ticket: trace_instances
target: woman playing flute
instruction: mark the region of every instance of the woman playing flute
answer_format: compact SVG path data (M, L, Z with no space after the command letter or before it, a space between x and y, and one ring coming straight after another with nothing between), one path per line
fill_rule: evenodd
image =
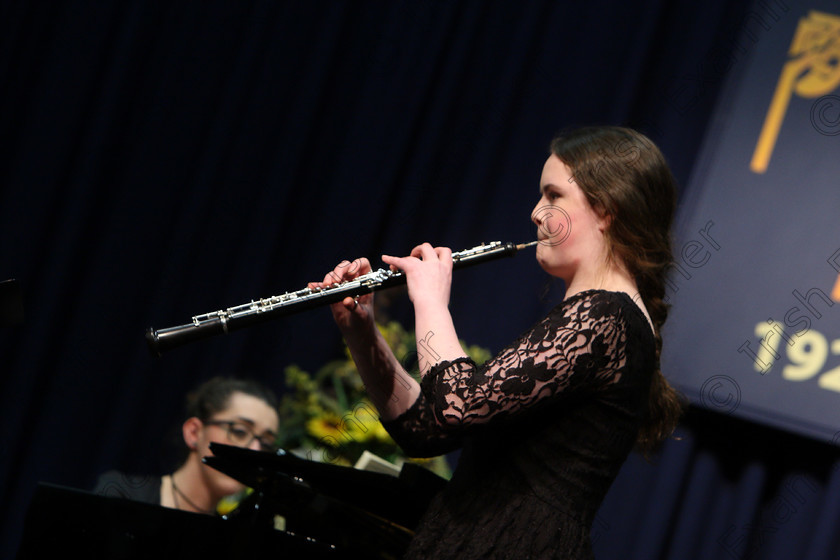
M661 329L666 319L665 276L672 259L669 234L675 203L675 181L659 149L641 133L616 126L579 129L555 138L542 172L538 202L531 216L539 231L536 259L547 273L565 281L564 300L489 362L477 368L461 347L449 310L452 262L450 249L422 244L405 257L382 256L385 263L404 272L415 314L417 338L433 350L437 361L422 370L419 384L406 373L375 326L372 293L333 304L332 312L386 428L409 456L428 457L462 449L458 464L445 490L435 497L418 528L406 558L591 558L590 529L599 505L633 447L647 452L672 433L681 411L679 398L660 372ZM322 287L370 272L370 262L362 258L349 267L345 262L312 286Z

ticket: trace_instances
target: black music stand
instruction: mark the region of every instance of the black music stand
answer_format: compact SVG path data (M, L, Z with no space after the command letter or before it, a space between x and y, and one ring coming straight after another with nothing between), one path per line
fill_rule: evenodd
M273 527L277 516L282 517L286 531L334 546L343 553L368 558L397 558L401 556L430 500L446 484L445 480L426 469L410 463L404 464L399 477L303 459L283 451L273 454L213 443L211 449L214 455L203 461L255 490L229 517L245 519L259 527Z

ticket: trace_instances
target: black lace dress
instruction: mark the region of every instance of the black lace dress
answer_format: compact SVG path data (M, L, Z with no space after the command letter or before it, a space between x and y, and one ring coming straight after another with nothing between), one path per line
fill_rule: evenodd
M645 413L650 382L655 366L655 339L645 316L627 294L592 290L569 297L490 362L478 367L467 358L438 364L421 380L422 394L404 414L384 425L407 454L419 457L440 455L461 447L459 462L446 489L432 501L404 558L429 559L450 558L552 558L575 559L592 558L590 528L604 496L632 448Z

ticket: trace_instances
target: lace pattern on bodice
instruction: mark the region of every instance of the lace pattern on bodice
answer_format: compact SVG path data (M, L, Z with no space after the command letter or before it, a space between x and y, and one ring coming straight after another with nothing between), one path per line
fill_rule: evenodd
M386 425L408 453L424 456L445 452L457 445L456 436L473 426L490 423L585 391L598 391L620 380L627 361L626 350L627 339L624 312L625 307L613 292L587 291L570 297L490 361L480 367L467 357L436 364L422 379L420 397L406 413Z

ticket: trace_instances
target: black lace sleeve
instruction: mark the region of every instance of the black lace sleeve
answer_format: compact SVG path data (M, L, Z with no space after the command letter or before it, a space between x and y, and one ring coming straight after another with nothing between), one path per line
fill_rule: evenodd
M462 435L472 426L494 422L534 407L559 402L568 395L596 391L619 380L626 361L626 333L620 296L609 292L592 291L575 295L556 308L492 360L480 367L467 358L439 363L428 372L421 382L421 395L408 411L385 426L407 453L427 456L446 452L458 446Z

